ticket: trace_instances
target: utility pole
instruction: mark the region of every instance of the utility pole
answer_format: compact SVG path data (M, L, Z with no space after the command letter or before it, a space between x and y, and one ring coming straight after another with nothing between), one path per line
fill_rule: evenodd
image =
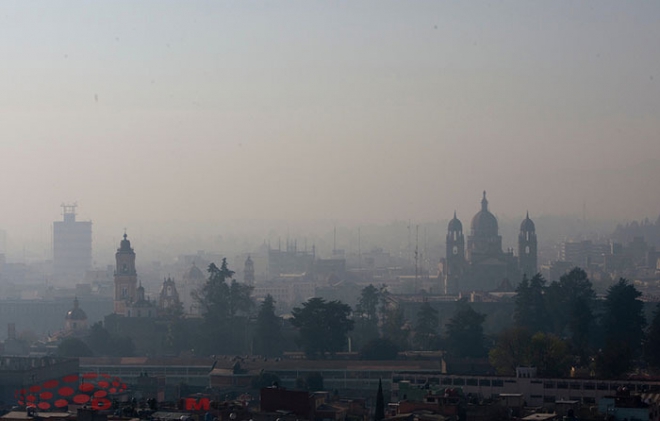
M416 242L414 254L415 266L415 279L414 286L415 284L415 289L414 293L417 293L418 289L418 277L419 267L418 263L419 259L418 244L418 237L419 225L416 225Z

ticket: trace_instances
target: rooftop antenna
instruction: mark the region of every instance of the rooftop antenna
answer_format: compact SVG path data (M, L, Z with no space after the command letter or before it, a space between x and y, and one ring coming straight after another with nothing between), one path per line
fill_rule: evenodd
M419 257L418 248L418 233L419 225L416 225L416 244L414 252L415 270L415 289L414 293L417 293L418 285L418 261Z
M411 260L411 220L409 219L407 228L408 230L408 264L410 264Z
M336 245L336 223L334 226L333 243L333 256L337 254Z
M426 276L423 277L428 278L428 273L425 268L425 263L428 264L428 257L427 250L428 244L427 229L427 225L425 225L424 228L424 245L422 253L423 258L422 263L422 270L425 275Z
M358 268L361 269L361 234L360 227L358 227Z
M75 221L77 202L75 202L71 204L67 204L63 203L61 204L63 219L65 221Z

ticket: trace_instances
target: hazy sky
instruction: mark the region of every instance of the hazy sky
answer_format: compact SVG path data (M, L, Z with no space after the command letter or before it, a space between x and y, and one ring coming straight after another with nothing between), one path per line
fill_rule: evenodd
M58 1L0 2L0 176L3 182L0 226L12 237L50 239L51 222L60 218L60 203L78 201L79 218L93 220L95 232L121 234L123 230L177 232L201 225L251 219L356 221L435 220L450 218L455 208L466 224L478 209L482 190L488 190L492 210L498 215L582 214L584 204L590 217L631 220L660 214L660 2L654 1L281 1Z

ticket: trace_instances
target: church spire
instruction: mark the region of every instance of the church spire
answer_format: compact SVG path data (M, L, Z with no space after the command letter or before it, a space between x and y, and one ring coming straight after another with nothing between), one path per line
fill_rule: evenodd
M484 189L483 193L483 197L481 203L482 207L482 211L487 211L488 209L488 202L486 198L486 192Z

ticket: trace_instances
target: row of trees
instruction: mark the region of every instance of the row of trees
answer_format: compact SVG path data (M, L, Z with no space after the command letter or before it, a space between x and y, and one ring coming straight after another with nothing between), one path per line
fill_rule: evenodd
M87 338L66 340L60 348L60 354L70 356L87 356L96 355L127 356L136 352L153 354L191 352L202 355L221 354L252 354L277 357L285 349L292 349L293 342L311 358L321 358L347 349L360 350L364 359L384 359L395 358L398 351L412 348L423 350L449 349L456 355L482 356L485 352L482 324L485 316L477 313L464 302L459 303L456 314L447 325L446 341L440 334L438 312L428 303L422 304L414 327L405 317L402 308L395 304L385 287L368 286L363 289L355 309L342 302L313 298L293 309L290 324L297 329L297 337L285 336L291 330L286 328L283 319L276 314L275 301L268 295L259 307L255 318L255 305L251 297L252 288L233 279L233 274L224 258L220 267L210 264L208 281L192 295L199 305L203 317L201 321L184 318L182 308L171 309L164 319L132 319L128 321L121 318L107 317L105 325L96 324Z
M286 327L282 318L277 316L274 299L268 295L255 313L255 305L251 297L252 287L236 282L224 259L221 266L210 264L208 281L193 295L202 310L203 320L197 323L183 318L181 309L174 309L151 330L161 331L161 348L172 354L188 351L203 355L252 353L267 356L279 355L294 342L311 358L320 358L349 349L358 350L364 359L393 359L399 350L444 350L449 356L478 358L487 356L498 372L512 374L517 365L536 365L541 375L556 376L566 375L571 368L588 370L604 377L616 377L630 370L638 360L652 367L660 367L660 306L647 330L640 292L624 278L610 287L604 300L597 300L591 283L583 270L576 268L549 285L540 274L530 279L524 278L516 290L513 327L492 338L485 337L483 327L486 316L476 311L465 301L458 301L453 314L442 327L438 311L426 301L420 305L413 322L406 319L403 310L389 294L386 287L369 285L362 290L355 309L341 302L314 298L293 309L290 322L297 331L297 338L285 337ZM106 320L106 326L95 325L85 341L68 340L61 348L62 354L99 355L130 355L136 348L133 335ZM137 320L131 327L139 328Z
M298 330L296 344L311 358L321 358L347 349L361 350L364 358L394 358L399 350L410 349L411 343L415 349L427 350L441 349L443 345L457 355L484 356L486 351L482 325L485 317L463 302L459 303L456 314L447 325L446 345L439 334L439 320L437 311L426 302L421 307L414 326L410 326L401 307L393 303L385 286L377 287L370 285L362 289L358 303L354 310L348 305L337 300L327 301L321 298L313 298L292 310L290 324ZM276 315L275 302L271 296L267 296L260 306L252 325L250 316L255 308L250 296L252 288L233 279L233 274L224 259L221 266L209 265L209 280L194 296L201 308L204 321L203 330L210 340L199 342L198 347L204 354L238 352L234 347L247 345L252 353L267 356L279 355L285 347L290 348L283 337L284 321Z
M535 365L543 375L565 375L570 368L587 371L600 377L618 377L637 366L648 365L652 368L660 368L660 306L656 311L649 329L645 330L647 324L640 292L627 279L621 279L608 289L604 300L598 300L585 271L577 267L549 285L539 273L531 279L524 278L516 290L514 318L514 327L501 333L494 348L490 352L491 363L502 373L511 373L516 365Z
M424 302L417 313L416 321L413 326L406 318L402 309L392 301L385 287L378 288L370 285L362 290L360 298L354 311L347 305L337 301L327 302L320 298L313 298L292 311L292 324L299 329L299 344L305 351L309 357L320 357L347 349L350 342L350 348L359 350L362 359L394 359L400 350L414 349L431 351L436 350L445 350L454 356L467 357L485 357L487 350L483 327L485 316L477 312L464 300L458 301L455 312L446 325L446 335L441 334L438 313L428 302Z
M475 311L465 300L458 301L453 315L446 324L443 335L438 311L428 302L423 302L416 314L414 324L406 319L403 309L391 299L385 286L379 288L369 285L363 289L353 316L356 328L353 335L359 350L377 340L380 347L388 343L398 349L405 350L411 349L425 351L444 350L456 356L481 357L486 354L486 341L483 331L484 315Z

